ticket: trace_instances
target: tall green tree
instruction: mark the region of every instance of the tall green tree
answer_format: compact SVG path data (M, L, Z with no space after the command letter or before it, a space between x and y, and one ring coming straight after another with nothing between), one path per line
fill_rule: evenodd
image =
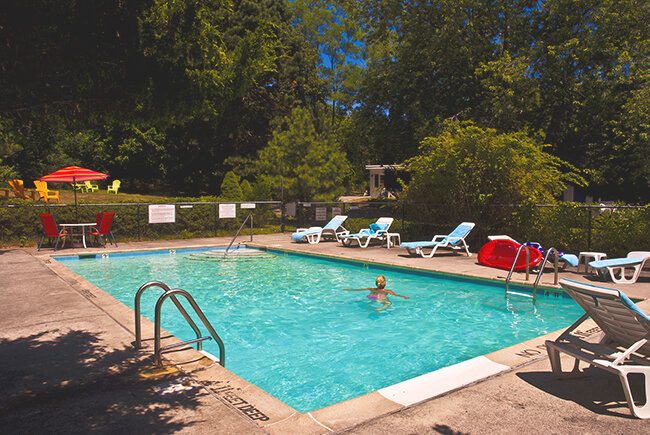
M358 1L340 0L295 0L290 2L298 31L307 42L312 47L321 55L322 61L319 70L326 83L328 92L327 96L332 109L332 123L337 119L337 109L344 113L350 110L354 102L353 97L360 72L362 28L360 24L360 16L359 5Z
M349 174L350 166L345 155L329 130L331 126L329 119L323 120L327 112L325 107L321 105L321 111L315 114L306 108L295 108L290 115L279 122L267 147L260 151L257 166L258 177L263 182L272 186L284 185L285 199L292 199L304 201L317 200L333 200L337 195L344 193L344 182Z

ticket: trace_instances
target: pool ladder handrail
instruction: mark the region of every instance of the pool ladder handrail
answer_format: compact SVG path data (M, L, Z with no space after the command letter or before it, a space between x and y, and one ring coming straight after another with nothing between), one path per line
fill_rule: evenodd
M235 240L239 235L244 226L249 218L250 218L250 231L251 229L250 238L251 243L253 240L253 217L252 213L249 213L243 222L228 246L224 253L224 256L227 256L228 252L230 249Z
M559 281L558 278L558 257L559 253L556 248L552 247L547 250L543 260L540 266L533 288L533 301L535 301L536 297L537 288L541 278L545 266L549 256L553 252L555 253L554 260L554 285L557 285Z
M197 350L202 351L202 341L214 338L219 347L220 353L218 361L220 365L225 366L225 347L222 341L193 298L187 291L180 289L171 289L165 284L159 281L151 281L142 285L136 293L135 302L135 330L136 334L135 347L141 349L141 330L140 301L142 293L148 288L155 287L159 287L165 291L159 298L156 304L155 311L154 350L154 355L156 366L161 368L162 364L161 354L166 350L189 344L197 343ZM160 343L161 333L161 309L163 302L169 297L194 331L196 335L196 339L186 341L161 347ZM188 314L176 297L177 294L185 297L208 330L211 336L202 336L200 331L196 324Z
M522 249L525 249L526 255L526 276L525 280L528 281L529 277L529 272L530 250L527 245L521 245L518 249L508 275L506 279L505 294L507 295L509 287L509 283L511 279L517 261Z

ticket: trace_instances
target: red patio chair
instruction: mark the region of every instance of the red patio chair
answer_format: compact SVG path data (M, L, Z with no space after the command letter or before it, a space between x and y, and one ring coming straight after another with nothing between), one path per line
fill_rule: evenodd
M65 237L69 235L65 230L65 227L59 230L52 214L46 213L48 214L38 214L42 222L44 232L39 244L38 249L40 251L43 242L46 236L50 241L52 238L56 238L56 242L54 248L55 251L58 247L59 240L63 239L62 248L65 243Z
M110 228L111 228L112 221L115 213L111 212L107 212L103 213L98 213L96 217L97 226L92 228L90 234L96 237L101 244L105 247L107 241L109 241L108 236L110 236L113 244L117 247L117 244L113 234Z

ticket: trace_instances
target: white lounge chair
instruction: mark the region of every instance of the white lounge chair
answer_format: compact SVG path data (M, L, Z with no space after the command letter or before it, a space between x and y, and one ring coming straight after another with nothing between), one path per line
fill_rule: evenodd
M476 224L472 222L461 222L449 235L437 235L430 241L408 242L402 243L401 246L406 248L410 255L419 255L425 258L432 258L438 248L448 248L456 250L464 248L468 257L472 255L471 254L465 241L465 238ZM429 254L425 254L424 249L428 248L432 248L431 252Z
M589 266L599 271L605 280L609 276L613 282L620 284L632 284L637 281L645 264L650 258L650 251L630 251L626 258L616 258L589 262ZM626 275L626 271L631 272L631 274Z
M582 376L579 366L581 361L618 375L625 393L628 405L633 415L639 418L650 418L650 318L621 291L577 282L561 278L560 284L573 299L585 310L585 314L554 341L546 341L546 346L553 372L557 378ZM583 339L584 335L571 333L590 316L605 334L599 343L588 342ZM628 378L629 374L641 374L644 378L646 404L638 404L633 397ZM567 354L576 359L572 372L562 372L560 353Z
M307 242L311 244L316 244L320 242L321 238L333 238L338 241L341 235L349 234L349 231L344 228L342 224L346 220L348 216L342 215L337 215L332 218L325 227L320 227L316 226L308 228L298 228L295 233L293 233L291 237L293 242Z
M351 245L352 240L356 240L361 248L367 248L371 240L388 240L387 236L388 231L394 220L392 217L381 217L374 223L369 225L369 228L363 229L358 233L339 236L339 241L345 246Z

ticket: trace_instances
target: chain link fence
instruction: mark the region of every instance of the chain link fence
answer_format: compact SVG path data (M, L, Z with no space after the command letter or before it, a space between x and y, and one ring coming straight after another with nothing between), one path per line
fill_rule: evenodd
M489 235L506 234L521 242L532 241L567 252L602 251L612 256L621 256L632 250L647 250L650 246L650 207L619 205L604 206L564 203L553 205L454 205L371 200L362 202L297 202L263 201L240 203L207 202L126 203L64 205L17 203L0 205L0 241L5 245L34 245L43 233L39 213L52 213L58 223L93 222L98 212L115 212L112 230L118 240L142 240L175 239L234 235L248 214L252 214L255 233L292 232L296 228L325 225L334 215L340 214L349 216L343 226L355 233L381 217L394 217L391 231L400 233L403 241L427 240L438 234L447 234L463 221L476 222L476 227L467 238L471 248L475 252L486 242ZM149 223L149 205L173 205L175 213L174 223ZM221 218L220 208L227 204L234 204L236 218Z

